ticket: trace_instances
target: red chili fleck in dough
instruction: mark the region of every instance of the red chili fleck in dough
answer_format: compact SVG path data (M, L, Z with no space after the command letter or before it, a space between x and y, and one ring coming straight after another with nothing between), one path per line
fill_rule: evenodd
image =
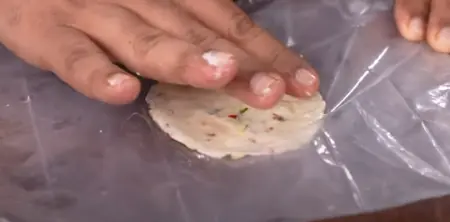
M228 117L233 119L237 119L237 115L233 114L229 115L228 116Z

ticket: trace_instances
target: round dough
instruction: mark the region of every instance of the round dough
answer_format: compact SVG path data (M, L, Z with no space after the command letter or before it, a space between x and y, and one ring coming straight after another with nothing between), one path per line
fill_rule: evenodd
M154 121L172 138L191 149L211 157L218 158L229 156L234 159L241 158L248 155L254 156L280 153L300 148L310 141L320 126L325 107L325 103L319 94L307 100L301 100L286 95L279 104L270 110L261 110L248 107L240 101L220 92L208 90L196 89L190 87L166 84L159 84L152 87L147 97L150 108L149 112Z

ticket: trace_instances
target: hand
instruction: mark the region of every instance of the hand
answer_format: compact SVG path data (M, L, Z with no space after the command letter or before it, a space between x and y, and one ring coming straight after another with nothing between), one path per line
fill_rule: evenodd
M183 84L201 88L221 89L252 106L259 108L268 108L273 106L285 92L298 97L308 96L316 92L318 87L318 79L313 69L297 55L291 52L262 29L253 23L232 1L224 0L41 0L37 1L23 0L0 0L0 41L24 60L41 68L52 71L64 81L87 96L112 104L122 104L134 101L140 90L140 82L112 63L118 61L145 77L176 84ZM252 67L244 70L245 65Z
M399 31L405 38L411 41L427 41L430 46L436 51L446 53L450 53L450 0L396 0L395 7L395 17Z

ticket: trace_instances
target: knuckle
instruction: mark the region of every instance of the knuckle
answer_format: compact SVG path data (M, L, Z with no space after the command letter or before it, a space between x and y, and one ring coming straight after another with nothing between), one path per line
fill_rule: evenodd
M167 10L171 10L176 7L178 6L172 1L164 0L154 0L151 2L159 7L159 8Z
M71 73L75 71L76 71L77 67L79 67L81 63L91 56L92 52L92 51L87 48L84 44L74 43L75 44L68 48L70 48L67 55L64 59L64 68L67 72Z
M201 46L208 46L210 45L217 40L218 37L216 35L203 33L199 31L197 31L193 29L189 29L186 33L186 40L194 45Z
M93 85L95 81L94 80L98 75L105 71L105 67L101 67L103 64L94 64L93 62L95 57L103 52L97 51L93 51L83 45L73 47L70 51L66 56L63 61L65 68L60 77L68 81L68 83L75 87L89 96L95 96L94 91ZM55 68L54 71L58 72L59 69Z
M48 24L59 24L57 25L65 24L69 24L73 22L74 21L73 16L72 14L66 12L66 11L59 7L49 7L46 11L42 12L42 16L41 16L43 20L42 22Z
M293 73L297 70L299 66L304 66L305 62L302 57L294 53L289 49L284 47L279 48L272 51L273 54L269 61L270 61L270 65L274 68L279 72L284 74L288 74Z
M187 68L189 64L188 60L192 54L192 50L188 48L186 48L176 55L174 55L173 59L170 66L166 67L170 70L166 70L170 73L175 74L183 73Z
M147 31L136 35L134 39L131 43L133 50L135 56L139 59L143 59L147 57L159 44L164 40L164 36L162 32L155 30L153 31Z
M82 9L86 8L88 4L88 0L66 0L67 4L72 7L78 9Z
M277 47L270 51L270 52L267 59L268 63L273 66L277 66L283 59L282 59L284 54L289 50L283 47Z
M231 38L238 39L236 40L243 41L248 41L258 36L262 31L262 29L257 26L251 19L249 16L242 12L237 12L232 15L231 20L231 26L228 31Z
M19 5L13 5L11 9L7 12L5 17L6 25L9 27L14 27L19 26L22 21L22 15L23 15L22 11L22 7Z
M169 62L169 63L166 67L162 67L166 73L170 76L174 78L173 81L175 81L179 83L183 83L187 81L185 78L190 66L190 64L192 60L192 55L197 52L195 48L193 47L186 47L181 51L175 55L174 54L173 60Z

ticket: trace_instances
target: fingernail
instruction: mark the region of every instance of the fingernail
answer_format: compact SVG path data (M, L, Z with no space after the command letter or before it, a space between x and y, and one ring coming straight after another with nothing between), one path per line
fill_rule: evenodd
M447 27L442 29L441 30L439 33L438 38L439 45L440 44L444 47L450 47L450 27Z
M256 95L261 96L265 96L269 94L273 91L273 88L279 80L274 77L264 73L258 73L253 76L250 82L250 86L252 90Z
M317 77L312 73L309 71L305 69L301 68L302 69L297 70L295 74L295 78L297 82L304 86L308 86L307 87L311 86L317 81Z
M410 20L409 29L410 34L417 38L422 37L424 32L425 26L423 20L420 18L416 17Z
M125 82L131 79L131 77L125 74L121 73L117 73L112 75L108 78L108 84L112 87L117 87L123 85L124 83Z
M214 79L220 79L223 75L223 74L227 72L231 69L231 65L234 61L233 55L228 53L213 50L211 51L205 52L202 56L203 58L207 63L215 68L215 72L213 74Z

